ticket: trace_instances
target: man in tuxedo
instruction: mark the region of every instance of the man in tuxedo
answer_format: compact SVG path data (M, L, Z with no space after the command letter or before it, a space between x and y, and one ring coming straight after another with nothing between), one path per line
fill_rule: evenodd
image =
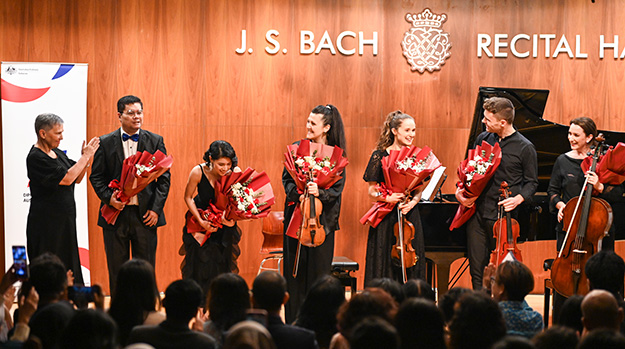
M121 127L108 134L101 137L100 148L95 153L90 181L101 202L101 207L108 204L121 212L113 226L107 223L100 212L97 224L103 228L104 243L109 273L110 293L114 292L117 275L122 264L130 258L130 251L132 247L132 257L145 259L154 266L157 242L157 227L166 224L163 208L168 195L170 184L170 174L169 170L163 174L125 204L116 199L116 191L108 186L113 179L120 180L123 160L138 152L147 151L154 154L158 149L166 155L166 150L162 136L148 131L141 128L144 115L142 102L138 97L130 95L120 98L117 103L118 115Z

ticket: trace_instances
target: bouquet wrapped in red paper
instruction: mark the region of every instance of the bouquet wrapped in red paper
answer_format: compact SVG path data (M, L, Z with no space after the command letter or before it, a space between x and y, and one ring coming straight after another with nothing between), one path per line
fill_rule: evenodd
M129 202L130 198L136 195L144 189L172 166L173 160L171 155L166 155L158 150L153 154L146 151L142 152L138 152L124 160L120 180L114 180L110 182L109 187L116 190L116 199L125 204ZM101 214L109 224L114 224L121 211L118 210L108 205L104 205L101 209Z
M186 225L186 232L192 234L196 239L201 246L205 243L212 233L206 231L202 225L198 222L190 211L187 211L185 215ZM208 207L205 210L197 208L198 212L202 218L210 223L214 226L218 228L223 227L222 222L223 210L216 207L214 204L210 203ZM195 233L202 233L198 234Z
M223 227L222 218L223 217L229 220L238 220L255 219L265 217L269 214L271 207L275 202L275 198L269 178L265 172L258 172L248 167L244 172L233 172L225 176L215 183L215 199L205 210L198 209L200 216L217 228ZM187 233L193 233L195 238L200 238L199 242L202 246L211 235L211 233L206 231L188 210L185 216L186 220ZM194 235L202 232L203 236Z
M480 145L476 146L476 148L469 150L467 158L461 162L457 170L459 180L457 186L463 189L465 198L474 198L480 195L500 164L502 155L500 147L498 143L493 146L485 141ZM475 213L475 206L467 207L460 205L452 222L449 229L452 230L461 226Z
M381 164L385 182L378 185L377 189L384 197L393 193L409 193L422 184L426 178L432 174L441 164L430 148L426 146L422 149L415 146L404 147L399 150L391 150L389 154L381 160ZM359 221L363 224L369 223L375 229L385 216L393 210L395 204L378 201L374 203L372 207Z
M225 218L229 220L240 220L255 219L265 217L269 214L271 207L275 202L274 193L268 175L264 172L258 172L253 169L248 167L244 172L234 172L229 175L222 177L215 185L215 190L216 194L215 203L216 207L226 211Z
M284 164L286 169L294 180L300 193L304 193L307 182L315 181L320 189L328 189L342 178L341 174L349 162L347 158L343 157L343 150L337 146L331 146L318 143L314 143L309 140L305 139L298 144L288 145ZM297 233L302 221L302 215L299 206L297 204L288 227L286 235L297 238Z
M614 147L610 147L605 155L601 156L596 166L596 170L595 172L599 178L599 181L604 184L614 185L618 185L625 181L625 143L620 142ZM581 167L583 172L586 173L590 168L592 161L592 157L588 156L582 162Z

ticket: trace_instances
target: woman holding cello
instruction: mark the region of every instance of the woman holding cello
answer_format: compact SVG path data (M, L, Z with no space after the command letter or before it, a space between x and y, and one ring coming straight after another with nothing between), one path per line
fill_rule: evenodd
M565 234L565 230L562 223L564 216L563 212L567 202L575 196L579 196L586 177L601 198L605 199L609 202L614 200L623 195L623 186L614 186L601 184L596 173L589 171L584 175L580 164L588 155L597 135L597 128L593 120L588 117L579 117L571 120L568 135L571 150L559 156L554 164L548 189L548 193L550 201L550 211L557 215L558 223L556 227L557 239L557 247L560 251ZM613 234L604 237L602 248L613 250L614 240Z
M407 221L414 227L413 231L404 231L405 235L413 234L411 246L412 245L417 262L411 267L406 268L406 279L425 278L425 257L423 233L419 213L415 208L421 197L422 186L413 191L408 199L403 193L394 193L384 196L379 189L379 183L384 183L384 179L381 162L383 158L389 155L391 150L399 150L404 146L412 145L415 135L415 122L412 117L399 111L395 111L388 115L384 124L375 149L372 154L362 179L369 183L368 194L372 200L396 204L392 212L386 215L376 228L370 227L367 244L365 275L365 288L372 279L387 277L402 282L403 280L401 261L393 261L391 254L393 245L397 242L393 232L398 220L398 209L402 213Z
M318 220L325 234L325 241L317 247L308 247L301 245L299 253L299 261L297 259L299 240L285 235L296 205L305 200L303 195L298 191L295 181L285 168L282 177L282 181L286 195L284 213L284 226L285 232L283 246L283 274L287 281L287 289L290 296L289 300L285 305L285 313L286 323L292 323L295 319L308 289L322 276L330 273L334 249L334 232L339 229L339 219L341 203L341 197L345 182L345 172L342 173L342 178L328 189L319 188L315 182L308 182L307 190L312 202L314 196L323 205ZM308 116L306 124L306 138L312 142L341 147L345 155L346 143L344 129L341 116L335 105L317 105ZM298 264L297 277L292 276L296 260Z
M587 117L579 117L571 120L568 135L571 150L559 156L554 164L548 190L550 202L550 211L557 215L558 223L556 227L557 241L557 248L559 252L564 243L567 227L564 227L565 211L568 201L577 196L583 196L582 190L585 180L588 179L588 185L593 185L594 193L598 193L598 197L610 202L623 195L623 189L621 185L615 186L601 183L596 173L591 170L584 174L580 164L586 158L591 150L591 146L596 144L597 128L593 120ZM557 323L559 313L558 310L566 298L557 293L554 297L554 323ZM609 235L604 237L602 241L602 249L614 249L614 234L611 230ZM576 232L571 230L570 234L574 239ZM575 207L571 206L569 210Z

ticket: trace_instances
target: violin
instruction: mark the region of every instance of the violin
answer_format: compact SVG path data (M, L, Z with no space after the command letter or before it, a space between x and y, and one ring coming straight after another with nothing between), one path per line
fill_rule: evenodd
M507 256L511 255L515 259L522 262L522 257L521 252L517 245L517 240L520 233L520 227L518 221L512 218L510 212L505 212L505 216L496 221L493 228L493 233L496 240L496 249L492 252L490 262L497 266L501 264ZM503 181L500 186L501 198L506 199L510 197L510 192L508 182Z
M613 219L611 205L601 198L592 197L593 186L586 179L580 195L569 200L564 209L563 226L567 228L563 245L552 265L551 272L551 277L554 288L557 292L567 297L576 294L584 295L589 292L585 270L585 265L588 259L600 249L602 239L607 235ZM598 142L593 155L590 170L594 172L600 155L605 151L604 136L600 134L595 138Z
M324 243L325 239L325 231L320 222L319 215L320 217L323 207L320 199L310 194L306 191L304 198L300 204L300 208L303 215L302 225L298 233L299 242L303 245L309 247L316 247Z
M401 265L402 275L404 284L407 280L406 269L412 267L417 263L418 259L416 252L412 244L415 234L415 229L413 224L404 217L399 207L397 208L398 214L398 221L394 226L394 231L395 243L392 247L391 252L391 257L394 262Z
M303 245L309 247L317 247L324 243L326 235L324 228L321 224L320 217L323 207L321 200L317 197L309 194L308 190L306 189L303 200L300 204L300 209L303 216L302 223L298 232L298 246L296 254L295 263L293 270L293 277L297 277L301 247ZM312 170L310 174L311 175L312 178Z

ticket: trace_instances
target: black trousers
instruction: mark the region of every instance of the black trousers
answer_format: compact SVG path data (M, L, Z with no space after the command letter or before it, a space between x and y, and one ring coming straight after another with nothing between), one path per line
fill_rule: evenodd
M298 240L294 238L284 235L283 268L284 276L287 282L287 290L290 296L289 300L285 305L285 315L286 323L289 324L295 321L299 309L303 303L307 292L318 279L324 275L331 273L331 268L334 250L334 242L335 232L327 234L324 244L313 248L302 246L301 249L297 277L293 278L293 270L295 263L298 244Z
M118 273L123 263L130 259L130 252L132 247L132 257L147 260L154 268L157 243L157 231L156 227L146 227L143 223L143 219L140 214L138 206L132 205L127 205L121 212L117 219L116 227L112 228L107 227L103 227L103 233L105 250L107 258L107 264L109 272L109 281L111 295L114 292Z
M493 227L496 221L482 218L478 211L469 220L466 227L467 235L467 243L468 257L473 290L478 290L482 289L482 280L484 268L488 265L491 251L495 248L495 241L493 235Z

